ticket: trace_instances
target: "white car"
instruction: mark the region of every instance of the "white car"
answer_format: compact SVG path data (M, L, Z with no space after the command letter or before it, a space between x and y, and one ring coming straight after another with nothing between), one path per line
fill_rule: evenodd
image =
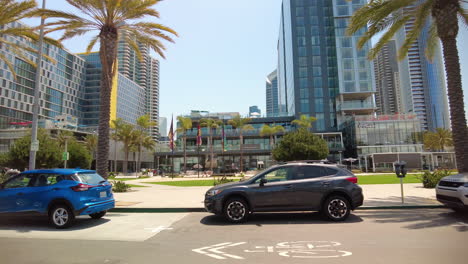
M436 196L438 201L451 208L457 211L468 211L468 173L464 173L462 174L458 174L445 177L440 180L436 187Z

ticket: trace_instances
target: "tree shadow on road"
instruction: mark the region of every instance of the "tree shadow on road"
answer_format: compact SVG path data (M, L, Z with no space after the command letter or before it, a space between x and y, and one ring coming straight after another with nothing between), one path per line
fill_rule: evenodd
M19 233L27 233L33 231L53 231L66 232L80 230L95 227L106 223L112 220L105 217L100 219L92 219L88 216L81 216L76 218L74 223L71 227L64 229L57 229L52 226L48 221L48 216L8 216L0 215L0 230L13 230Z
M201 224L212 226L218 226L241 225L255 225L260 227L264 225L287 224L333 224L338 223L325 220L320 213L316 212L314 213L258 213L250 215L250 216L247 222L239 224L230 223L222 216L212 215L204 217L200 221ZM350 214L349 218L343 222L337 222L342 224L362 222L363 220L358 215Z
M403 228L414 229L435 228L440 227L451 226L460 232L468 232L468 214L456 213L448 209L405 209L403 210L361 210L355 213L367 221L372 221L383 224L390 223L407 223Z

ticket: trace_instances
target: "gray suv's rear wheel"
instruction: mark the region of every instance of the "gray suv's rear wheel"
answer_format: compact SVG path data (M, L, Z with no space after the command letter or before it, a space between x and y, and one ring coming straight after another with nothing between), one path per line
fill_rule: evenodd
M349 216L351 209L348 199L340 195L333 195L327 198L322 206L322 212L327 219L334 221L344 221Z
M231 198L225 203L224 208L224 215L228 221L232 222L233 223L239 223L244 222L247 220L249 213L249 208L247 204L244 199L240 198Z

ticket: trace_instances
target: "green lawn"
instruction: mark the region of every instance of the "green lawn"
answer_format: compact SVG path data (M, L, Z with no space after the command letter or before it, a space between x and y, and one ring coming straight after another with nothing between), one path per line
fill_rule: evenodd
M151 184L163 185L174 186L184 187L203 186L214 186L214 179L209 179L207 180L197 180L179 181L175 181L155 182L148 182Z
M138 185L132 184L128 184L129 186L133 188L133 187L137 188L146 187L150 187L148 186Z
M362 185L367 184L395 184L400 183L400 179L395 176L397 175L393 174L386 174L384 175L375 175L357 176L358 178L358 184ZM412 175L405 175L407 176L403 179L403 183L421 183L421 180L417 177L420 177L420 175L410 174Z
M374 175L358 176L358 184L364 185L365 184L396 184L400 183L400 179L395 176L397 175L392 174L384 175ZM204 186L214 186L214 179L209 179L207 180L199 180L177 181L153 182L148 182L151 184L163 185L183 187ZM418 179L419 175L408 175L403 179L403 183L420 183L422 182Z

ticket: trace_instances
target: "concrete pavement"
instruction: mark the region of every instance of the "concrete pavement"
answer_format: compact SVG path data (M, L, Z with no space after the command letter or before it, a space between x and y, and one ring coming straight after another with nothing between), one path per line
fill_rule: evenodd
M147 186L142 188L134 188L130 191L125 193L114 193L118 208L203 208L203 201L205 192L212 187L179 187L162 185L148 184L148 182L163 181L198 180L203 180L207 178L180 178L170 179L172 178L151 177L153 178L139 179L125 182L127 183ZM400 184L380 184L378 185L360 185L363 189L365 199L363 207L381 207L402 206ZM442 205L436 201L435 189L424 189L420 183L414 184L404 184L405 203L402 205L409 206L427 206Z

